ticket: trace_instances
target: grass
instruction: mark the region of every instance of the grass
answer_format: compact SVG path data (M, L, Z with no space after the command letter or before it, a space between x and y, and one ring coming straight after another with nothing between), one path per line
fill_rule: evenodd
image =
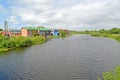
M113 34L101 33L97 32L93 32L89 34L92 36L97 37L105 37L114 39L120 42L120 34Z
M27 47L33 45L45 43L46 40L45 37L41 36L29 37L25 37L19 36L21 37L14 37L10 39L2 37L0 37L0 52L9 51L9 50L21 47Z
M102 78L98 78L98 80L120 80L120 66L117 66L114 70L106 72L104 72Z

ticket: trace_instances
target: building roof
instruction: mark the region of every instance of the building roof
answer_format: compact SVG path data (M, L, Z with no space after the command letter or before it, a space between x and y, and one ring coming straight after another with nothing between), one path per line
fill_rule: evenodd
M33 27L23 27L24 29L29 30L39 30L37 28Z
M51 29L40 27L42 28L38 28L38 30L45 31L45 30L49 30Z
M24 27L24 29L31 30L39 30L43 31L50 30L50 29L42 27L37 27L39 28L33 27Z
M2 34L12 34L12 32L7 31L9 32L7 32L3 31Z

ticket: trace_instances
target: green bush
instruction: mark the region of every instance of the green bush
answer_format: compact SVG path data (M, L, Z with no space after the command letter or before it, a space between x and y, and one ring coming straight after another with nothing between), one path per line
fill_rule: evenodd
M113 71L105 72L103 74L102 78L97 79L100 80L120 80L120 66L117 66Z
M0 37L0 49L1 47L0 52L2 51L5 51L9 49L21 47L25 47L30 46L34 44L40 44L45 42L45 37L41 36L29 37L25 37L19 36L21 37L13 37L10 39L11 38L7 39L3 37Z
M118 28L112 28L112 29L108 31L112 34L120 34L120 29Z
M100 36L100 34L98 33L91 33L91 36Z
M20 41L20 47L26 47L32 45L32 40L28 38L24 38L26 39Z
M62 37L66 37L66 35L67 35L65 31L61 30L63 31L60 31L60 36Z
M46 42L45 41L45 37L41 36L37 36L35 37L31 37L31 39L33 43L34 44L38 44Z
M0 31L2 31L4 30L0 28Z
M2 42L1 45L2 47L9 48L15 47L15 43L13 41L9 40L6 40Z

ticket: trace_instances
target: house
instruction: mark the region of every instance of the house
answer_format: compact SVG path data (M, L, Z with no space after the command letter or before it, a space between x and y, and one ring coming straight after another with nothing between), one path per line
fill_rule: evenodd
M22 27L21 30L21 35L24 36L30 36L34 35L38 33L38 30L36 28L26 27Z
M21 36L21 30L19 30L9 29L9 31L13 34L10 36Z
M2 34L2 36L8 36L8 37L12 36L12 32L8 31L3 31Z
M59 30L55 29L51 29L51 35L55 36L59 36Z
M38 35L45 36L49 36L51 32L51 30L47 28L42 27L38 27Z
M12 32L12 36L21 36L21 32Z
M42 27L23 27L21 30L21 31L22 36L33 36L37 35L46 36L50 35L50 29Z
M1 36L6 36L10 37L15 36L21 36L21 32L17 32L7 31L8 32L3 31L1 34L3 35Z

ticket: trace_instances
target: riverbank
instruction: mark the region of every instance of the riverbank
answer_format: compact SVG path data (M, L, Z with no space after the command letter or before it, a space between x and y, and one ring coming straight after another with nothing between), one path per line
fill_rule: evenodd
M91 36L98 37L105 37L117 40L119 43L120 41L120 34L105 34L97 32L95 33L90 33Z
M102 78L98 78L98 80L120 80L120 66L117 66L114 70L106 72L103 73Z
M106 30L102 29L98 30L93 30L87 31L89 30L81 31L72 31L72 34L88 34L95 37L105 37L114 39L120 42L120 28L111 28L113 29Z
M29 37L25 37L19 36L21 37L14 37L10 39L8 38L0 37L0 52L3 52L8 51L13 49L22 47L26 47L34 45L41 44L46 42L46 38L42 36ZM49 39L51 38L53 37L49 37Z
M24 37L20 36L18 37L6 38L1 36L0 39L0 52L6 52L13 49L22 47L26 47L34 45L41 44L45 43L45 42L54 38L58 38L58 37L59 36L46 36L48 37L42 36L36 36ZM60 35L59 38L63 38L68 37L68 35L63 32L59 32L63 35Z

